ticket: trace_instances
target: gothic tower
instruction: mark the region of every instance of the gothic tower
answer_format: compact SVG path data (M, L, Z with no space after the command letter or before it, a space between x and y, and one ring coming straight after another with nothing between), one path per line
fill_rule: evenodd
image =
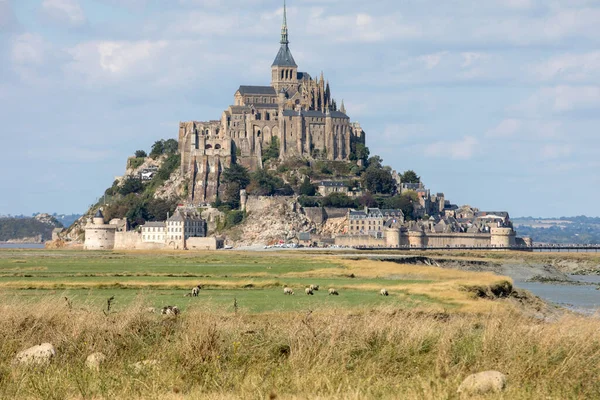
M289 48L288 31L287 25L286 8L285 0L284 1L284 5L283 20L281 36L281 47L272 65L272 78L271 85L277 93L282 89L297 85L298 79L297 66Z

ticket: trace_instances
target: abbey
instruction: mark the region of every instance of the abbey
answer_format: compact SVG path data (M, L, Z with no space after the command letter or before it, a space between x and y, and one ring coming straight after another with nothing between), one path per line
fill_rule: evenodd
M233 163L238 163L252 170L262 168L262 154L275 141L279 147L279 158L283 160L294 158L347 161L356 144L365 142L365 134L358 123L352 123L347 115L343 102L339 108L323 75L315 79L305 72L300 72L289 47L288 32L285 3L280 48L271 67L271 82L269 86L240 86L234 95L234 103L223 112L220 120L201 122L196 121L182 122L179 127L179 148L181 155L181 174L190 177L189 194L191 203L195 204L213 201L219 193L221 172Z

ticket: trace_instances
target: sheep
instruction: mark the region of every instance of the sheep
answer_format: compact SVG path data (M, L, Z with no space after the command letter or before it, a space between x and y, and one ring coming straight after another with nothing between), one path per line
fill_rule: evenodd
M335 296L339 295L339 293L336 289L332 288L329 288L328 295L337 295Z
M292 289L288 287L284 287L284 295L294 295L294 293Z
M178 315L180 312L179 308L176 306L166 306L161 309L161 314L166 315Z
M191 294L193 297L197 297L198 296L201 289L201 287L202 286L198 285L197 286L193 288Z
M388 293L387 289L384 288L380 290L380 295L383 296L387 296L389 295L389 291Z
M319 285L312 285L311 283L310 288L313 291L318 291L319 289Z
M307 288L305 288L305 294L308 295L314 295L313 290L309 287Z

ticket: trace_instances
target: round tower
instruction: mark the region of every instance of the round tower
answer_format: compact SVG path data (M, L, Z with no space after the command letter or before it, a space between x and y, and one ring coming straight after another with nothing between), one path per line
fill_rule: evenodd
M102 211L99 209L93 218L93 224L96 225L103 225L104 223L104 217Z
M395 228L391 227L393 228L386 228L385 231L386 246L389 247L398 247L400 244L400 230L399 228Z
M492 227L491 230L491 239L490 243L492 247L508 248L516 245L516 235L513 229L509 227Z

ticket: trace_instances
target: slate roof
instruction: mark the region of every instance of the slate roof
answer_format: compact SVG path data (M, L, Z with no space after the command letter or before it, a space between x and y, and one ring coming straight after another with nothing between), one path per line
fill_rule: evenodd
M345 186L344 182L328 181L323 181L319 183L319 186L330 187L343 187Z
M165 222L160 222L156 221L158 222L146 222L142 227L142 228L146 228L155 227L165 228Z
M276 92L274 88L271 86L240 86L238 90L242 95L254 95L252 94L261 95L265 95L276 96Z
M94 218L104 218L102 211L99 208L97 212L94 216Z
M297 67L295 61L287 44L282 44L278 53L272 65L273 66L293 67Z

